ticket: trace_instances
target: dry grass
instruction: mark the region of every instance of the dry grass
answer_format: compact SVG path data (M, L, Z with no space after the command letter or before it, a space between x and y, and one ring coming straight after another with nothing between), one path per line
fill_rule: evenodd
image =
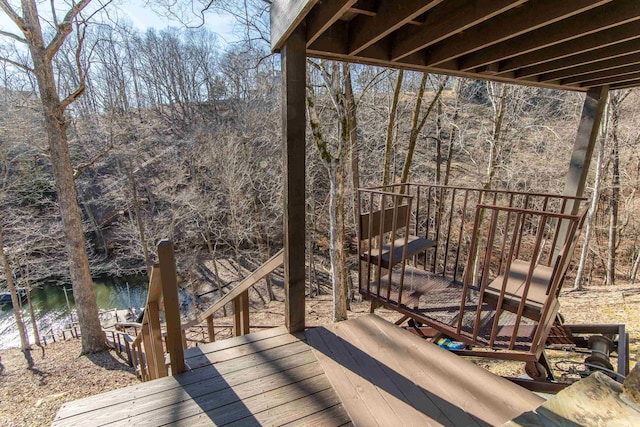
M138 382L132 370L116 352L109 351L86 356L79 356L81 350L80 341L74 340L56 343L45 347L45 358L37 347L32 353L33 365L30 369L23 354L19 349L3 350L0 354L2 365L0 379L0 426L49 426L62 403L107 391L127 386Z
M46 356L42 358L39 350L33 352L34 366L30 370L20 350L8 350L0 352L2 371L0 375L0 425L5 426L25 425L30 426L49 425L61 405L65 402L127 386L138 382L132 370L116 352L106 352L95 355L79 357L80 341L73 340L46 346ZM561 297L562 311L567 323L625 323L631 338L631 356L634 361L640 351L640 287L621 285L613 288L593 287L581 292L565 292ZM312 326L331 323L332 309L330 294L307 300L307 325ZM274 301L251 313L252 325L275 326L283 325L283 310L282 295L278 294L279 301ZM479 360L479 364L498 374L510 376L522 375L522 364ZM354 302L349 317L355 317L369 313L369 304L365 302ZM392 322L401 317L393 311L379 309L376 313ZM556 360L572 356L555 351L552 357ZM232 318L216 319L216 324L231 324ZM229 330L221 329L218 338L231 334Z

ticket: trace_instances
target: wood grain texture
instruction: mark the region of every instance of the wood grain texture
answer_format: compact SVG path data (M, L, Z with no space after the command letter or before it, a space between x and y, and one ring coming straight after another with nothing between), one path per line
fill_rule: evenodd
M306 122L306 50L304 28L299 28L292 32L282 47L281 58L283 83L282 88L283 94L282 107L284 184L284 231L285 251L284 255L285 297L285 325L290 332L303 331L305 326L305 292L306 284L305 249L306 193L305 189L306 171L306 146L305 142Z
M299 26L313 6L317 3L317 0L274 0L271 5L270 14L271 42L271 47L274 52L280 50L293 31Z
M283 327L209 344L185 352L192 371L64 404L52 425L60 426L134 425L138 426L185 425L273 425L287 424L335 426L349 424L350 420L310 347L299 337L288 334Z
M177 283L177 275L176 271L174 250L171 241L167 240L163 240L158 245L158 256L161 269L160 273L162 284L162 289L165 312L166 324L166 349L170 356L171 370L172 374L183 373L185 368L183 347Z
M324 328L316 328L306 332L309 344L314 347L317 356L347 411L356 425L377 425L395 425L411 425L413 420L420 420L419 425L465 425L473 426L499 425L540 405L544 401L532 393L471 363L424 340L374 315L370 315Z

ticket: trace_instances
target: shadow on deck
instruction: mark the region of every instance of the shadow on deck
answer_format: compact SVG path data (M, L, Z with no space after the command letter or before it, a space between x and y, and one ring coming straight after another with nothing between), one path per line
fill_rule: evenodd
M249 425L381 425L499 425L539 406L543 401L535 395L399 328L373 315L325 327L310 329L303 335L290 335L282 327L197 347L184 352L189 372L86 398L62 405L53 426L88 425Z

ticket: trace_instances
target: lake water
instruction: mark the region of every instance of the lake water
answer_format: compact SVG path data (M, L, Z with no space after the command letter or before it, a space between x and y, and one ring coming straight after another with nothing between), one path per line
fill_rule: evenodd
M31 290L31 297L41 336L51 328L55 331L61 331L70 322L70 315L62 286L45 285ZM94 280L94 289L99 309L103 310L118 309L126 309L130 307L139 308L144 307L146 301L148 282L137 280L135 284L130 283L128 292L127 282L115 280L100 281ZM0 309L0 349L19 347L20 342L13 312L11 305L2 305ZM23 314L30 340L33 344L32 326L29 315L28 306L25 298L23 304ZM66 285L69 301L72 311L75 308L70 284Z

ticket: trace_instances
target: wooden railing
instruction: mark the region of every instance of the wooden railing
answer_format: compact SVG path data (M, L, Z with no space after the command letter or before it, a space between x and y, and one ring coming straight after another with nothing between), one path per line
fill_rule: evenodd
M206 321L209 342L215 341L214 314L228 303L232 303L234 308L234 332L236 336L249 333L249 306L248 289L284 263L284 250L280 251L239 283L230 291L192 321L181 325L180 318L173 248L170 241L162 241L158 247L159 263L153 266L150 278L148 295L142 323L127 325L140 327L140 331L135 338L125 333L115 338L123 342L131 363L135 368L138 376L144 381L155 379L185 371L184 351L188 343L186 331ZM160 312L164 307L166 331L163 331L160 321ZM169 361L165 356L165 347Z
M243 335L249 333L249 320L248 289L283 264L284 260L284 250L281 250L268 260L249 275L238 284L228 293L218 300L209 308L203 312L195 319L187 323L182 326L183 331L200 324L206 321L208 332L209 342L215 341L214 320L215 313L229 303L233 301L234 313L234 323L233 328L235 336Z
M126 340L127 346L130 350L130 359L138 374L143 381L164 377L169 373L165 356L160 318L161 308L164 308L167 333L165 345L169 356L172 374L184 372L184 356L182 342L179 332L177 337L170 335L169 331L180 331L180 317L174 254L171 241L165 240L159 243L158 248L159 263L153 266L150 277L148 294L139 334L130 342Z
M410 234L434 241L433 250L427 251L425 256L418 259L424 269L460 281L465 269L473 233L476 207L481 204L557 214L569 214L576 215L584 204L585 198L538 193L530 193L514 191L408 183L360 189L360 204L361 212L374 212L386 203L387 207L400 201L404 204L411 199ZM540 259L546 265L551 266L566 238L560 231L567 226L563 221L553 220L546 224L545 232L547 236L553 235L552 240L546 239ZM530 233L532 223L524 216L521 233ZM408 195L406 199L398 199L398 195Z

